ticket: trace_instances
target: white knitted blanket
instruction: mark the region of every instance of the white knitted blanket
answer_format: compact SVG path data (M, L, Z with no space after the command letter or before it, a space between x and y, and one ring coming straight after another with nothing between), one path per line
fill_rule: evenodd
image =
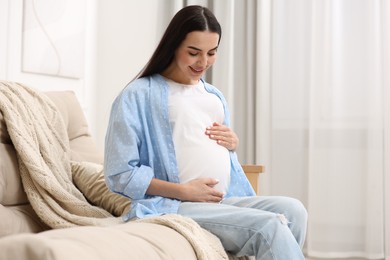
M17 153L20 173L24 188L28 198L33 208L42 221L52 228L59 228L83 225L96 225L103 226L122 222L119 218L113 218L110 213L100 208L90 205L83 195L72 182L69 141L65 125L58 110L48 97L32 89L13 82L0 82L0 106L9 134Z
M86 225L105 226L122 223L121 218L116 218L103 209L90 204L72 182L72 178L69 141L65 125L58 110L48 97L33 89L14 82L0 81L0 110L3 115L9 134L17 153L21 177L25 191L33 208L42 221L52 228L61 228ZM161 217L151 218L140 221L157 223L171 227L183 235L192 245L199 259L228 259L220 242L215 236L203 229L193 220L175 215L168 215Z

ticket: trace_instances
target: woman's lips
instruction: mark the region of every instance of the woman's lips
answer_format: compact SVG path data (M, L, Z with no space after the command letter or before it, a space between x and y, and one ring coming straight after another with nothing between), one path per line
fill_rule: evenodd
M204 69L202 68L196 69L190 66L190 68L194 73L199 74L203 73Z

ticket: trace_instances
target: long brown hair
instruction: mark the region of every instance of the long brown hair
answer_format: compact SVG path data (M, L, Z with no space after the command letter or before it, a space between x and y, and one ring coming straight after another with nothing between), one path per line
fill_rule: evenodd
M175 52L185 38L188 33L195 31L208 31L218 33L219 35L218 45L221 38L221 26L212 12L204 6L192 5L183 8L173 17L159 43L151 58L142 71L138 74L136 78L146 77L163 71L170 65L173 60Z

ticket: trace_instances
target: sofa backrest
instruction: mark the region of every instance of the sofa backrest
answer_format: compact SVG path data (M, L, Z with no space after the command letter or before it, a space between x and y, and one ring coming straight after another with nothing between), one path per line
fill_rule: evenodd
M0 220L0 237L14 233L29 232L38 232L48 228L38 218L32 209L25 193L21 182L15 150L7 130L2 113L0 112ZM63 118L67 129L71 151L71 159L77 161L86 161L98 163L103 163L103 153L97 149L97 147L89 132L88 125L82 109L74 92L70 91L55 91L44 93L55 103Z
M98 163L103 163L103 153L98 150L95 142L90 134L88 124L83 112L82 108L74 92L72 91L55 91L51 92L44 92L55 104L63 117L67 129L72 155L72 160L79 161L86 161Z

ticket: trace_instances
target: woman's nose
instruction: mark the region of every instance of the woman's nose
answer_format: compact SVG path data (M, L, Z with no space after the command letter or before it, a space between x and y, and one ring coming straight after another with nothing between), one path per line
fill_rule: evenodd
M197 64L198 62L198 64L203 66L207 65L208 59L207 55L202 55L200 56L199 57Z

